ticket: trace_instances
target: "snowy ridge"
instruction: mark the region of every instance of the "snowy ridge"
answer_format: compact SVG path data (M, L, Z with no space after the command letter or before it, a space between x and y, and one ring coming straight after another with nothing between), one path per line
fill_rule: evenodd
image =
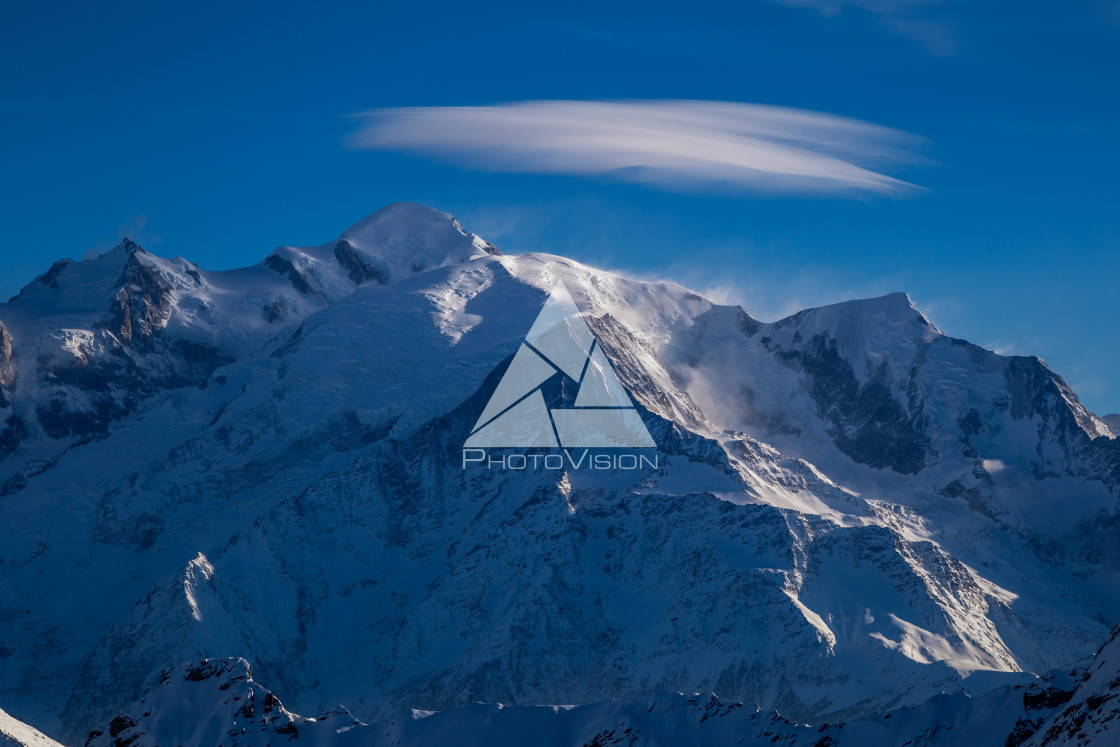
M297 741L301 743L336 744L334 737L360 724L343 709L323 714L318 719L300 717L289 712L274 694L254 681L251 667L242 659L208 659L161 672L159 686L142 700L117 714L105 724L90 731L85 743L86 747L136 747L170 745L223 745L260 746ZM306 735L311 727L318 740L309 740Z
M723 744L852 747L917 744L937 746L1017 744L1048 729L1071 696L1072 678L1064 674L1034 685L999 688L974 698L961 694L936 696L928 702L869 718L817 727L796 723L772 713L709 693L647 692L584 705L532 706L473 704L447 711L408 710L377 723L362 723L341 706L312 719L290 713L272 692L254 680L252 670L243 659L211 659L164 671L154 691L91 731L85 747L156 747L169 744L225 745L231 747L288 743L343 747L348 745L418 747L455 744L464 747L512 747L529 744L553 747L624 745L631 747L671 747L682 744L719 745Z
M0 479L0 527L0 703L24 720L75 742L114 711L158 687L162 668L190 659L243 657L301 713L320 713L343 702L368 724L414 709L449 712L472 703L599 703L633 692L711 692L807 723L848 722L923 703L940 692L963 698L1038 684L1036 673L1068 668L1093 652L1120 614L1114 542L1119 441L1039 359L1002 357L939 333L900 295L811 310L769 325L670 283L644 283L545 254L502 255L442 213L414 205L387 207L320 248L277 250L275 262L218 274L125 245L97 259L56 265L0 311ZM640 471L463 469L460 450L550 291L562 280L658 445L658 467Z
M51 739L32 727L13 718L4 711L0 709L0 747L62 747L59 743Z

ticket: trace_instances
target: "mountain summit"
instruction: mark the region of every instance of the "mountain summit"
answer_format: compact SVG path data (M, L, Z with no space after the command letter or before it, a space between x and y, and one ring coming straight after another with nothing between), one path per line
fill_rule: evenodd
M272 253L264 262L265 266L289 278L299 292L333 298L345 296L357 285L368 283L384 284L401 280L423 272L486 256L500 256L501 252L493 245L472 234L468 234L453 216L415 203L395 203L376 212L348 228L338 240L325 245L303 249L283 247Z
M158 686L162 676L204 659L253 663L254 676L286 695L283 727L343 703L361 723L476 703L588 704L642 692L712 692L810 724L873 717L947 693L974 695L1034 685L1094 654L1120 615L1120 560L1115 551L1120 441L1039 358L1002 357L935 329L902 294L811 309L769 324L671 283L645 283L544 253L503 254L438 210L400 203L383 209L318 248L282 247L251 268L216 272L135 249L53 266L0 310L0 704L10 715L73 743ZM591 461L534 469L464 465L462 450L523 346L534 346L533 323L560 284L595 342L580 354L611 369L657 449L655 466L590 468ZM589 363L544 380L535 389L550 411L567 408ZM678 701L643 695L634 703Z

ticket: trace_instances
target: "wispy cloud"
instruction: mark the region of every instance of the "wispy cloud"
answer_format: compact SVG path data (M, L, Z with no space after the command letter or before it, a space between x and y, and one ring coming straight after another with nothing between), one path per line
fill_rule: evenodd
M940 12L943 4L941 0L770 0L776 3L792 7L812 9L825 16L836 16L849 7L866 13L875 18L880 26L892 32L920 43L929 53L939 56L948 56L956 53L957 28Z
M847 6L858 8L870 12L882 14L895 14L909 12L938 3L937 0L771 0L781 4L796 7L810 8L816 10L824 15L835 15L839 13Z
M530 101L478 107L431 107L380 109L362 113L362 125L347 141L352 148L421 152L487 171L604 176L675 191L718 188L778 193L877 193L894 195L918 188L874 169L881 165L919 162L912 152L919 139L896 130L853 119L804 110L744 103L664 100L611 102L579 101Z
M123 239L128 238L140 244L161 244L162 238L145 230L147 223L147 217L143 214L137 214L118 226L114 239L106 239L88 248L83 256L83 260L92 259L110 250L120 244Z

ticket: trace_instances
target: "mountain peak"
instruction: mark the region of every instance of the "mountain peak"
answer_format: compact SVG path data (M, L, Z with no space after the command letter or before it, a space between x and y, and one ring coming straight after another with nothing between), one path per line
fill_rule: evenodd
M152 257L139 244L126 237L112 249L99 254L89 253L79 262L67 257L53 263L47 271L39 275L21 289L10 301L23 300L46 293L52 298L62 293L77 306L93 298L100 299L117 280L123 270L134 257L141 256Z
M127 254L131 255L139 252L146 253L141 246L126 236L116 248L122 250Z
M825 306L819 308L843 308L856 309L865 314L881 313L896 314L907 314L917 310L907 292L897 291L880 296L862 299L855 299Z
M877 298L869 299L872 302L878 302L885 306L901 310L908 309L914 309L915 307L907 292L900 291L889 293Z
M351 225L344 233L343 237L360 236L371 230L383 230L390 225L396 228L404 228L427 222L436 224L443 223L450 224L457 221L449 214L431 207L412 202L405 201L388 204Z
M469 232L451 215L417 203L401 202L388 205L354 224L333 242L310 248L280 247L263 262L266 266L289 279L302 294L330 298L348 294L354 286L372 282L383 285L427 271L501 253L494 245Z
M940 334L939 330L918 310L906 292L893 292L879 297L848 300L813 308L805 309L775 323L779 327L797 327L804 334L807 329L827 329L833 332L863 330L870 324L890 323L912 325L923 332Z
M411 255L410 259L426 264L433 257L427 256L434 250L437 254L448 250L464 254L459 261L482 254L501 255L495 246L468 232L452 215L430 207L411 202L396 202L388 205L350 226L339 239L346 240L369 253L388 259L405 259L405 254Z

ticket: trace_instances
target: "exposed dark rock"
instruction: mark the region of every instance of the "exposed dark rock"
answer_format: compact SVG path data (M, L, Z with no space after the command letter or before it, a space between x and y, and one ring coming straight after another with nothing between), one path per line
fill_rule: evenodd
M389 281L388 272L380 267L366 261L347 240L340 240L334 250L334 256L352 281L359 285L371 281L380 284L385 284Z
M990 495L975 487L967 487L959 480L953 480L938 492L944 497L960 499L965 502L972 511L996 518L1000 512L997 504Z
M126 240L132 246L129 257L116 285L119 290L110 303L110 319L99 326L109 331L119 340L146 352L153 350L153 339L161 330L171 313L171 285L157 269L144 263L138 257L145 254L142 249Z
M288 278L294 288L302 294L319 296L323 295L290 261L276 254L272 254L264 260L264 264L277 273Z
M127 413L128 408L121 406L108 397L98 398L91 409L72 408L66 397L60 392L46 403L36 408L36 415L44 432L52 438L61 439L72 435L77 436L106 432L111 421Z
M287 317L288 311L286 306L281 299L269 303L264 306L262 311L265 319L270 323L281 321Z
M265 713L270 712L275 707L282 707L282 704L276 696L270 692L267 692L263 700L263 708Z
M135 722L125 714L117 714L111 721L109 727L110 735L114 737L118 736L123 731L128 728L135 726Z
M13 341L5 325L0 321L0 387L6 388L10 388L15 381L16 375L12 361L14 352ZM3 406L3 396L0 392L0 406Z
M219 348L210 344L183 340L179 340L174 345L183 361L189 365L183 385L194 383L200 379L206 379L215 369L233 362L233 358Z
M1073 744L1114 744L1116 740L1107 738L1107 734L1115 734L1120 727L1120 675L1118 671L1117 641L1120 637L1120 624L1113 629L1108 640L1098 651L1073 692L1058 705L1065 705L1054 717L1038 728L1039 733L1033 743L1041 746Z
M0 430L0 460L3 460L16 451L27 435L26 423L15 413L9 415L4 425L3 430Z
M274 350L270 357L279 358L288 354L298 346L304 335L306 324L301 324L288 338L286 341Z
M821 414L832 426L830 430L836 444L842 451L857 462L878 468L889 468L902 474L914 474L924 467L929 440L922 430L923 416L920 401L911 402L911 413L895 397L890 385L889 373L884 363L863 385L859 382L851 366L838 352L836 340L818 334L800 351L783 351L772 347L783 359L799 361L811 380L811 394Z
M1073 690L1065 690L1054 687L1028 689L1024 694L1024 706L1027 711L1056 708L1070 701L1073 695Z
M738 325L741 332L748 337L753 337L761 328L761 323L752 317L746 311L741 308L737 308Z
M66 258L55 262L51 266L48 271L31 281L54 289L58 289L58 277L66 267L74 263L73 259Z
M1110 486L1120 485L1120 439L1111 439L1106 436L1091 438L1086 432L1094 427L1075 394L1062 377L1054 373L1038 357L1016 357L1010 359L1006 373L1010 395L1007 410L1012 418L1018 420L1038 418L1039 460L1034 468L1037 479L1060 474L1098 479ZM1049 448L1044 452L1043 443Z

